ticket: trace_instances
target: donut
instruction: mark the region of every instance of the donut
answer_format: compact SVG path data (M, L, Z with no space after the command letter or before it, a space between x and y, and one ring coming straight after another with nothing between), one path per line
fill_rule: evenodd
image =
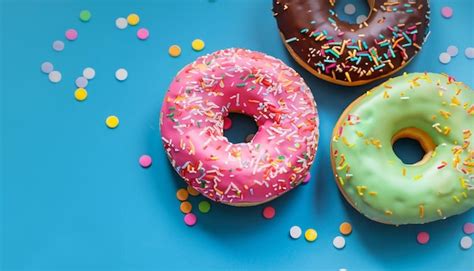
M273 10L283 42L289 52L296 61L307 70L319 78L339 85L352 86L361 85L392 74L407 65L421 48L429 33L429 18L430 12L428 0L368 0L370 11L367 20L358 24L351 24L340 19L335 11L336 0L273 0Z
M331 162L337 185L345 198L356 210L373 220L388 224L420 224L442 219L465 212L474 207L474 93L471 88L447 75L428 73L413 73L403 75L389 80L364 94L347 107L340 117L334 129L331 145ZM410 138L418 141L426 153L421 160L414 164L404 164L393 151L392 144L400 138Z
M311 91L300 76L292 69L279 60L259 52L234 48L219 51L200 57L194 62L184 67L173 80L164 99L161 112L160 123L163 145L171 164L176 171L187 183L209 199L229 205L248 206L260 204L271 200L291 190L301 183L307 175L315 157L319 135L318 129L319 121L315 103ZM231 112L245 114L253 117L258 127L258 131L250 142L233 144L223 134L224 119Z

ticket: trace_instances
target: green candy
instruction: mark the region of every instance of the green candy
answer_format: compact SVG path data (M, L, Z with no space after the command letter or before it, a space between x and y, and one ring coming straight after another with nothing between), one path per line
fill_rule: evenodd
M333 168L339 188L348 201L360 212L369 218L379 222L398 225L405 224L420 224L442 219L465 212L474 207L474 92L470 87L446 75L427 73L412 73L391 79L369 91L346 109L334 129L331 147L331 158ZM393 151L392 144L396 139L407 137L419 140L426 153L424 158L417 163L409 165L402 162Z
M90 20L91 16L92 16L90 11L88 10L82 10L80 13L79 17L82 22L88 22Z

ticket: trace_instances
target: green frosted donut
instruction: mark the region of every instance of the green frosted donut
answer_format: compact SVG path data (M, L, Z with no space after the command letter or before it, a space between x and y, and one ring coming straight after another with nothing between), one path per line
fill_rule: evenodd
M391 79L369 91L356 100L344 111L334 129L331 147L331 159L336 181L343 195L357 210L369 218L379 222L397 225L426 223L462 213L474 207L474 135L474 93L471 88L447 75L427 73L412 73ZM404 164L393 151L392 145L398 138L410 138L418 140L426 153L422 160L415 164Z

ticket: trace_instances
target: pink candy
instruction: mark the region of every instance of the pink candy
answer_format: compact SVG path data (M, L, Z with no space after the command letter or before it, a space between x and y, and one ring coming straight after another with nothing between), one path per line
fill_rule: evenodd
M144 28L140 28L137 32L137 35L138 39L142 40L146 40L149 36L149 32L148 29Z
M78 32L74 29L68 29L65 33L66 40L67 39L71 41L73 41L77 39L78 37Z
M311 173L310 175L309 171L302 183L305 184L309 183L309 182L311 178Z
M195 225L197 221L197 217L193 213L189 213L184 216L184 220L185 224L189 226L193 226Z
M276 213L274 208L270 206L268 206L263 209L263 214L264 218L268 219L272 219L275 215L275 213Z
M147 168L151 166L152 162L152 158L148 155L141 155L139 159L139 163L143 168Z
M232 126L232 122L230 118L226 117L225 116L224 121L223 129L226 130L230 129Z
M465 234L470 234L474 233L474 223L468 222L464 224L463 229L463 230Z
M444 18L451 18L453 14L453 11L451 7L446 7L448 6L441 8L441 13Z
M418 243L423 245L428 243L428 242L430 238L429 233L427 232L419 232L417 236L417 241Z

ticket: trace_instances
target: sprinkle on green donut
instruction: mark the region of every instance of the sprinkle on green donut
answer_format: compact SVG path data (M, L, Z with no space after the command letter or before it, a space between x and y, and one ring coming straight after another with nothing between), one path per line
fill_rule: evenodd
M334 129L331 147L331 160L337 183L345 198L360 212L369 218L379 222L398 225L426 223L462 213L474 207L474 91L468 86L447 75L427 73L412 73L391 79L369 91L354 102L344 111ZM422 160L415 164L404 164L393 151L392 144L399 138L408 138L418 139L426 153Z

